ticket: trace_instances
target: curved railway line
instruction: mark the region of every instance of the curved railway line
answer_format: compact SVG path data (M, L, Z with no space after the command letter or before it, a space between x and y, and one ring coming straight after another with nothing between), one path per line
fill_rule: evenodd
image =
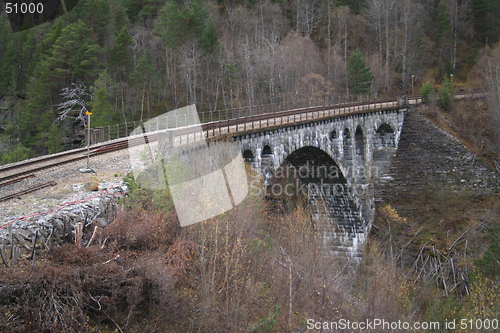
M389 99L373 101L348 103L294 109L283 111L274 111L267 113L224 120L214 121L201 124L201 131L199 126L188 126L167 129L172 132L176 143L183 143L202 138L207 139L221 135L252 131L282 126L293 125L305 122L324 120L346 115L383 111L397 107L420 104L422 100L420 96L407 98ZM2 187L22 180L29 177L33 177L33 174L50 168L86 159L87 155L87 148L79 148L56 154L48 155L0 167L0 192ZM90 156L100 155L124 149L145 143L145 137L147 143L158 141L158 131L143 132L138 135L114 140L110 142L98 144L91 146ZM18 192L14 196L23 194ZM0 196L0 201L4 199Z

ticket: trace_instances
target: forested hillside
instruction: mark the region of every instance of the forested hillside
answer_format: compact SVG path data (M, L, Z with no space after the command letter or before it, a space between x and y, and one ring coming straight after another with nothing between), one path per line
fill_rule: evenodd
M310 321L327 324L344 320L363 324L381 319L393 323L440 323L431 332L455 331L445 325L452 321L465 332L492 331L500 326L500 198L456 189L440 182L424 188L394 193L395 200L376 203L376 214L360 265L351 265L325 251L323 236L315 230L311 207L305 196L250 195L233 210L181 229L170 189L156 191L139 187L132 175L122 175L130 191L117 207L117 215L105 229L85 217L84 230L77 235L63 217L64 237L41 238L25 239L29 247L19 246L13 236L0 242L0 332L305 332L311 330ZM474 153L474 161L481 159L500 170L500 1L494 0L286 0L276 1L188 0L80 0L72 11L47 24L13 34L0 0L0 165L81 145L85 110L92 112L92 127L151 118L194 102L199 112L261 104L298 102L317 103L342 95L354 99L363 94L373 98L422 93L425 103L414 110L461 139ZM487 92L479 98L454 100L455 93L461 90ZM252 181L248 190L262 192L261 183ZM260 180L259 176L247 165L247 177ZM299 179L283 179L285 188ZM101 176L82 174L97 183ZM424 168L437 169L431 158ZM145 171L144 182L155 182ZM358 329L331 329L348 333ZM35 197L33 205L45 208ZM393 332L411 331L400 327Z
M13 34L4 10L0 16L0 147L3 163L73 147L83 140L83 122L78 117L85 108L93 112L93 127L153 117L183 105L195 103L199 111L308 99L312 102L342 94L370 93L374 98L414 93L427 81L437 85L451 77L455 86L480 88L482 80L471 82L471 73L477 62L493 48L500 34L500 3L493 0L296 0L269 1L134 0L81 0L69 14L36 28ZM357 85L349 71L349 63L353 54L366 70L366 84ZM70 109L61 108L61 103L71 100L63 95L72 89L77 90L79 102Z

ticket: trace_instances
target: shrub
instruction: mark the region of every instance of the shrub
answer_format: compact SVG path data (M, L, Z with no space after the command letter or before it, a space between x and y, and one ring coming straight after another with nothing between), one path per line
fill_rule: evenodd
M29 158L33 155L31 149L25 147L21 144L18 144L12 148L9 152L5 153L2 157L2 162L3 164L7 164L16 162L24 160Z
M61 151L62 151L62 141L60 129L58 127L55 123L53 123L50 129L46 145L48 149L48 153L51 154L57 153Z
M450 80L447 77L443 82L443 84L438 97L438 102L441 107L446 110L450 110L451 108L454 95L454 87Z
M163 214L159 213L152 213L134 209L129 212L120 212L112 223L104 230L104 234L112 240L118 240L118 247L136 250L149 250L166 249L173 243L180 230L179 224L174 212L170 212L166 220Z
M423 102L427 104L431 102L431 93L432 93L434 89L431 83L430 82L426 82L422 87L420 91L423 99Z

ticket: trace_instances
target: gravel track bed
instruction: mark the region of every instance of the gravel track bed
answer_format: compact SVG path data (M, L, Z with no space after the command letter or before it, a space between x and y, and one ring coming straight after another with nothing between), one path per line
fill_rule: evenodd
M56 181L57 185L44 188L17 198L11 199L0 203L0 225L15 219L21 217L44 212L56 206L72 201L81 200L96 194L96 192L88 192L83 189L83 184L91 180L96 180L99 185L99 190L107 188L114 184L121 184L123 180L124 175L131 171L128 150L124 149L119 151L90 157L90 167L97 173L81 173L78 169L87 167L87 160L83 160L66 164L41 171L35 173L35 177L28 178L16 183L0 187L0 195L1 197L27 189L31 187L52 181Z

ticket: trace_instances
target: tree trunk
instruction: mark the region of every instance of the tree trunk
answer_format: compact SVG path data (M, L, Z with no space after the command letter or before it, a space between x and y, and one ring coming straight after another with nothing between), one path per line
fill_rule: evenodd
M347 72L347 35L348 37L347 30L347 12L344 18L344 55L345 69L346 74ZM347 89L347 95L349 95L349 85L347 81L346 85Z
M385 74L385 82L386 96L390 95L389 94L389 66L390 60L389 62L390 54L389 31L390 9L386 7L385 28L386 49Z
M458 2L455 0L454 1L454 10L454 25L452 25L454 32L454 39L453 54L453 58L452 62L453 66L453 70L455 73L456 65L456 60L457 44L457 40L458 20Z
M143 120L144 106L144 99L145 85L143 85L142 99L141 104L141 115L140 119L142 123Z
M150 101L150 82L148 78L146 85L147 87L147 104L148 120L152 119L151 118Z
M405 28L404 36L404 40L403 59L403 93L407 93L408 87L408 82L406 68L407 51L408 37L408 25L410 8L410 4L407 0L406 4L406 9L405 7L403 17L404 23L404 30Z

